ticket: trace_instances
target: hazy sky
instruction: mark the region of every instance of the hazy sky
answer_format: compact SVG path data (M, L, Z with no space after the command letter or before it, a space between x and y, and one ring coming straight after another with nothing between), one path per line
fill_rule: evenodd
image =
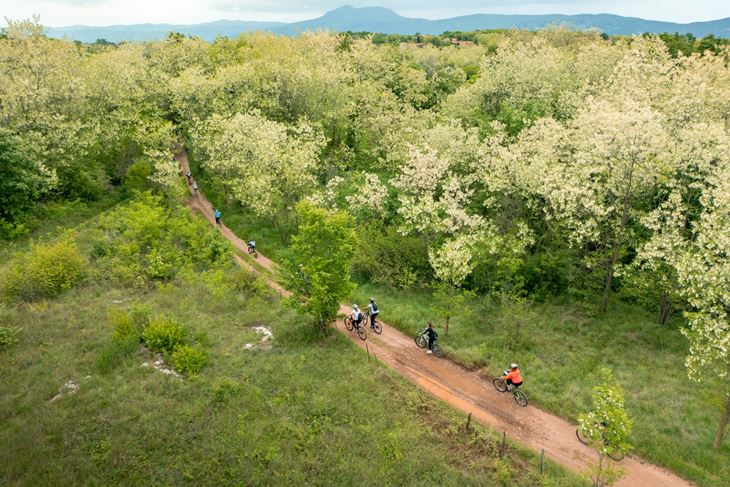
M474 13L508 13L531 14L556 13L574 14L581 13L608 13L684 23L730 17L730 0L406 0L402 1L388 0L194 0L0 0L0 16L14 19L27 18L34 14L40 14L42 23L51 26L64 26L73 24L100 25L139 23L198 23L221 19L295 21L316 17L329 10L345 4L356 6L386 6L407 17L443 18Z

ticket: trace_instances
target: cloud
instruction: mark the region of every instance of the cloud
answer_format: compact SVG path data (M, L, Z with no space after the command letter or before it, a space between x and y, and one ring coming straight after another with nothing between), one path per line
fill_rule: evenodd
M0 0L0 19L4 16L13 19L28 18L34 14L40 14L43 24L58 26L75 24L98 25L144 23L198 23L223 19L260 20L289 22L313 18L325 12L348 4L356 7L383 6L409 17L444 18L475 13L536 14L561 13L566 14L589 13L606 13L679 22L688 22L730 17L730 1L709 0L591 0L341 0L91 0Z

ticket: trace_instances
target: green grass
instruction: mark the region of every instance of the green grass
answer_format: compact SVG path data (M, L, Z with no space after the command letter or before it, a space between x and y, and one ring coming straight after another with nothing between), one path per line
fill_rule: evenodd
M18 342L0 355L0 484L16 485L302 485L584 485L581 480L550 463L547 477L539 478L537 456L511 444L504 459L498 459L499 436L481 427L462 432L465 417L425 395L382 365L368 363L365 354L337 332L322 340L271 292L235 292L221 284L218 271L199 273L187 272L153 289L125 289L106 281L89 283L54 300L7 304L0 309L1 321L22 326ZM154 358L137 341L113 342L109 312L142 304L181 323L206 353L208 362L197 377L176 379L141 364ZM252 326L269 326L275 335L271 348L248 350L244 347L261 339ZM79 392L49 402L69 379L79 383Z
M60 234L73 227L82 228L92 218L101 212L110 208L121 201L123 196L120 191L113 191L104 198L97 201L85 202L79 200L60 202L50 202L37 206L33 217L27 224L28 234L11 241L0 240L0 260L4 260L13 252L25 250L29 245L35 241L47 242L57 239Z
M592 387L597 384L601 367L611 367L626 391L629 412L635 420L633 439L639 454L705 486L725 485L730 476L730 441L726 440L719 452L710 448L721 412L706 398L707 387L688 381L684 364L687 347L686 339L680 334L681 319L677 317L664 327L656 326L654 314L616 300L607 315L599 316L592 312L598 307L558 301L534 304L530 318L522 325L518 339L513 319L498 305L485 298L474 300L471 316L458 316L452 319L447 337L433 309L430 294L426 291L395 291L362 285L354 292L353 299L364 304L370 296L376 297L383 320L409 334L414 334L429 320L433 320L439 333L439 340L451 358L471 368L483 368L487 374L496 376L513 361L520 363L525 377L525 390L533 404L572 420L589 407Z

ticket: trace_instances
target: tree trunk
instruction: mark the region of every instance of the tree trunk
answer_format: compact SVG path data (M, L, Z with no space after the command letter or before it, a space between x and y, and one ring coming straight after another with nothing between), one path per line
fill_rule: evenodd
M445 329L444 336L448 336L448 335L450 316L446 316L445 321Z
M607 310L607 306L613 279L615 266L616 262L617 262L620 248L619 242L615 242L611 257L608 261L606 267L606 276L604 289L601 306L600 310L602 314L605 314Z
M730 394L727 394L725 400L725 407L724 412L721 418L715 438L713 442L713 446L715 449L719 449L721 445L725 432L727 426L730 419Z
M601 308L601 313L606 313L607 309L608 300L614 274L615 265L618 260L620 249L624 239L626 226L629 220L633 186L633 172L636 162L635 157L632 157L628 171L626 189L623 196L622 207L622 214L619 229L615 237L611 257L607 264L607 271L605 284Z
M660 300L657 321L657 325L665 325L671 312L672 306L671 300L666 293L662 295Z
M596 479L595 484L594 482L594 487L604 487L603 476L603 466L604 454L601 452L599 452L599 463L597 468Z

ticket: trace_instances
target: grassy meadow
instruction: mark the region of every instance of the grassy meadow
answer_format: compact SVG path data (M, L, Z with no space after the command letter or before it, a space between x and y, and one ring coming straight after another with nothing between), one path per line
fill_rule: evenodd
M339 333L322 340L270 291L229 262L216 267L183 270L169 281L141 287L123 286L92 274L84 283L52 299L6 301L0 309L2 322L21 327L17 343L0 353L0 484L7 485L242 485L585 485L577 477L549 464L547 475L540 478L536 456L512 444L500 460L498 434L480 427L463 432L464 417L425 395L381 365L369 364L364 354ZM113 315L138 309L177 321L208 358L199 374L176 377L142 365L156 357L138 341L114 340ZM86 255L95 248L89 231L76 229L80 251ZM69 380L78 384L78 391L52 400ZM270 328L274 339L263 344L254 326ZM0 267L4 272L13 259L5 259ZM80 226L95 228L94 221Z

